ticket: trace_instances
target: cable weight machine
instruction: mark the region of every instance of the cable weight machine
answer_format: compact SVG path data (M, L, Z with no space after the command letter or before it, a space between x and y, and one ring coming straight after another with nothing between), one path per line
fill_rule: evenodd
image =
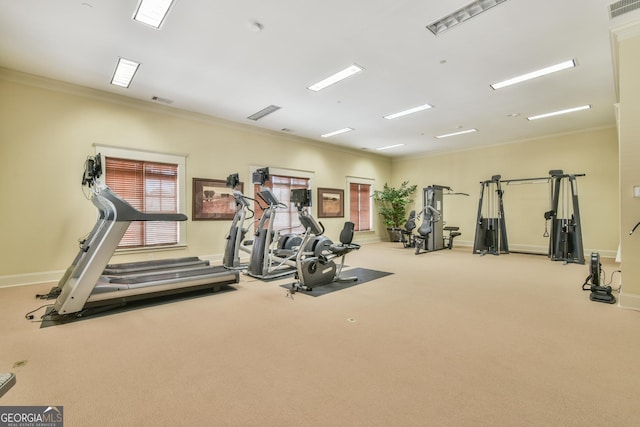
M503 191L501 187L501 175L494 175L491 179L481 182L481 189L480 193L475 235L473 253L484 255L488 253L495 255L502 253L509 254L509 250L505 220L503 201Z
M551 210L545 213L545 219L551 222L551 233L549 243L549 258L554 261L562 261L567 263L585 264L582 236L576 177L585 175L564 174L562 170L550 170L551 196Z
M532 183L538 181L547 181L550 185L550 209L544 213L545 220L551 224L551 234L545 224L544 237L549 237L548 257L554 261L585 264L576 178L586 174L566 174L561 170L549 170L549 176L543 177L502 180L500 175L495 175L489 180L481 182L481 188L474 246L474 252L483 255L489 253L496 255L509 252L503 204L503 191L500 183ZM485 200L485 190L487 194Z

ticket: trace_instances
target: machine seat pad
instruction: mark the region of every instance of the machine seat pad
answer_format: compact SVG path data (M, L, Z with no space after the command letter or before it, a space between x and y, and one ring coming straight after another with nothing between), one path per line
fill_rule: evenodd
M459 229L459 227L457 226L447 226L443 227L444 230L449 231L458 231Z
M332 255L339 256L345 255L351 251L360 249L360 245L352 243L351 244L347 244L339 245L340 244L332 245L329 247L329 251L330 249Z

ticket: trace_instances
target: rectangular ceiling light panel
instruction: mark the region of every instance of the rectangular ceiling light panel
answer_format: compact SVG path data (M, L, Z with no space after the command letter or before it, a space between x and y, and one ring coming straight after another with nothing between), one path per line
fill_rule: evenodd
M173 0L140 0L137 8L134 14L133 19L137 21L151 26L157 29L159 29L167 15L173 3Z
M475 0L446 16L426 26L434 35L438 35L444 31L453 27L497 5L506 1L507 0Z
M270 106L266 107L259 111L247 117L248 119L256 121L280 109L281 107L274 105L268 105Z
M140 65L140 63L119 57L117 63L116 68L111 81L111 84L122 87L127 88L130 86L132 80Z
M352 131L355 129L348 127L341 129L331 132L321 135L321 137L326 138L344 133L351 131Z
M392 145L378 148L375 150L380 151L395 148L400 147L406 145L404 144L394 144L396 145Z
M384 118L389 120L393 119L418 112L433 108L433 106L429 104L426 104L415 107L402 111L392 114L385 116L384 117Z
M526 118L530 121L549 117L565 114L584 110L592 108L591 107L591 105L586 105L582 106L566 109L548 113L537 115Z
M439 135L435 136L435 138L440 139L455 136L470 133L476 132L478 130L474 128L475 129L470 129L462 131L447 134Z
M347 78L364 70L363 68L355 64L315 84L308 87L311 90L316 92Z
M576 67L576 63L575 59L564 61L564 62L547 67L528 73L519 76L497 83L490 85L494 90L502 88L519 83L556 72L570 68Z

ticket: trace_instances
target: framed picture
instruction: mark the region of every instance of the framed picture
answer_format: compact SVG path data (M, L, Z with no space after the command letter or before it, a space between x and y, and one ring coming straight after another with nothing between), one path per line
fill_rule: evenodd
M318 218L338 218L344 216L344 190L340 189L318 188Z
M197 178L193 178L193 195L192 220L232 220L236 211L235 200L231 188L227 187L225 180ZM243 184L241 183L236 187L239 191L243 190Z

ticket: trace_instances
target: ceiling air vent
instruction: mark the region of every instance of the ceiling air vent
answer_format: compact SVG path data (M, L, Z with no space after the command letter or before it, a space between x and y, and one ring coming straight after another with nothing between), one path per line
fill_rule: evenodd
M269 105L261 110L247 117L248 119L256 121L280 109L281 107L274 105Z
M609 5L610 17L612 19L616 17L627 13L640 8L640 0L620 0Z
M167 104L172 104L173 102L174 101L166 98L155 96L154 95L151 99L155 101Z
M493 7L506 1L507 0L475 0L446 16L426 26L426 28L430 30L436 36L444 31L461 23Z

